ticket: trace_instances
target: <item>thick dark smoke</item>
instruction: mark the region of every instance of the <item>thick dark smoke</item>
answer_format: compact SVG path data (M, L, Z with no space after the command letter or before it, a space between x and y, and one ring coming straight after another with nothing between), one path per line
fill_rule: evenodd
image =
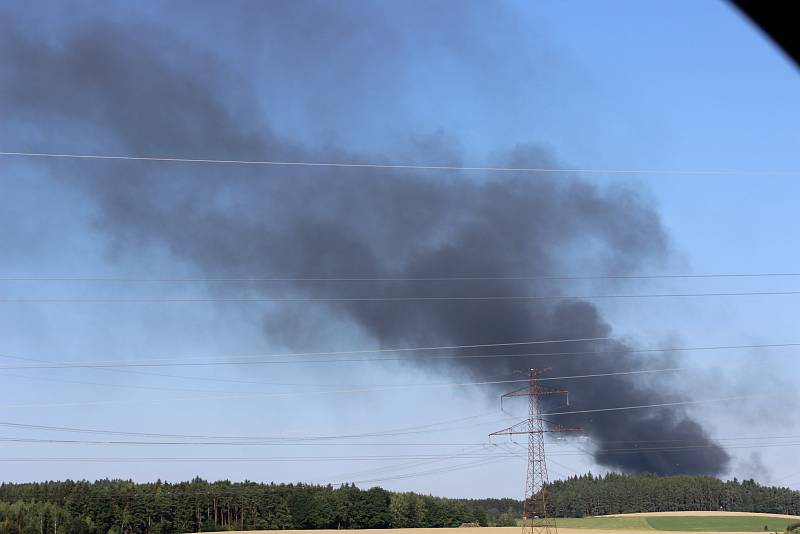
M49 167L55 177L75 183L96 203L98 223L117 247L136 250L149 246L166 247L176 258L208 276L380 276L415 277L549 274L574 271L619 274L644 271L657 267L668 256L668 240L657 213L636 191L620 187L603 188L575 179L530 175L493 176L358 169L310 169L117 162L61 163ZM312 150L271 132L254 99L225 66L148 27L130 29L99 21L68 33L62 42L50 45L26 37L9 23L0 33L1 74L0 113L9 124L37 127L42 141L23 148L48 150L55 146L78 151L216 158L329 161L369 161L372 157L332 148ZM435 302L349 302L279 305L264 312L264 330L271 340L298 348L323 341L309 335L306 312L313 307L332 317L348 319L383 346L474 344L612 336L612 329L594 304L583 301L439 301ZM630 471L719 474L725 470L730 458L685 411L676 409L622 411L558 421L583 426L594 441L599 464ZM248 295L328 297L345 296L483 296L569 293L575 290L554 280L505 280L488 282L446 281L288 283L247 287ZM619 342L582 342L536 347L537 352L617 351L610 355L502 357L450 360L448 364L477 377L505 374L532 366L553 368L554 374L565 375L641 369L652 363L675 365L669 353L645 360ZM571 409L652 404L676 399L667 389L624 376L572 383ZM405 157L459 164L458 150L444 133L417 139ZM537 146L515 146L499 159L508 166L556 166L553 156ZM701 447L643 454L626 450L607 455L603 450L630 448L625 440L673 440ZM418 365L441 370L445 364L420 355ZM236 102L225 99L235 86Z

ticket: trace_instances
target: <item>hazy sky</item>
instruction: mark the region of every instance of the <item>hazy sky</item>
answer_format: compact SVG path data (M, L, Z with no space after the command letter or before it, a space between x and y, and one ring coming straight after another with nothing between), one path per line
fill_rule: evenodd
M7 277L115 277L368 276L394 272L451 275L458 266L485 274L629 274L797 272L797 178L768 171L797 171L800 78L794 66L751 24L723 2L241 2L21 4L0 7L0 151L167 156L195 158L363 161L437 165L545 165L571 169L653 170L634 175L598 173L556 175L371 171L354 177L325 169L272 169L145 162L44 161L0 156L0 273ZM486 435L511 424L495 397L505 386L431 387L426 385L515 379L508 365L432 365L407 361L307 363L317 356L261 358L282 364L234 365L243 355L528 341L561 331L533 323L527 336L441 334L452 315L499 333L519 314L503 315L500 304L465 303L439 315L422 303L384 303L371 308L194 301L135 303L0 302L0 366L0 386L1 422L126 432L234 436L353 436L336 440L259 445L161 445L1 442L0 460L42 458L1 463L3 481L75 478L191 479L344 482L454 496L522 496L525 449ZM629 387L637 403L754 396L689 407L685 415L731 455L722 474L800 487L795 458L800 435L792 377L798 372L794 348L673 353L660 361L634 357L604 363L603 370L654 369L661 363L692 369L604 383L602 378L560 381L588 409L620 406L618 386ZM795 295L602 300L587 320L578 307L565 312L638 348L798 343ZM190 298L370 295L370 288L353 284L320 288L222 283L4 281L0 285L2 299ZM544 283L524 287L527 293L589 294L799 291L800 280L784 277ZM594 438L608 440L604 419L572 419L592 435L550 444L552 477L605 469L587 454ZM29 359L133 361L175 357L184 363L221 362L225 365L94 369L19 369ZM143 436L58 432L5 425L2 438L142 441ZM405 295L500 291L503 287L401 287ZM556 377L596 371L598 363L553 364ZM554 308L519 305L535 321L555 315ZM650 415L620 430L629 439ZM405 357L403 352L337 358ZM122 459L126 461L67 461L63 458ZM668 174L668 170L732 172Z

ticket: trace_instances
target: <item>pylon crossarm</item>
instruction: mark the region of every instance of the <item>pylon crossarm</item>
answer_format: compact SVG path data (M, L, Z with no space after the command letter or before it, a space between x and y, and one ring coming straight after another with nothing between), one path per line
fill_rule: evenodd
M526 420L515 424L510 427L489 434L489 436L501 435L524 434L528 433L528 421ZM527 429L523 431L518 429L522 428Z
M503 398L518 396L527 396L529 393L529 386L525 386L525 387L515 390L506 393L501 396L501 400Z
M558 428L537 430L533 431L525 430L513 430L510 428L491 433L489 436L502 435L516 435L521 434L544 433L557 433L571 431L579 431L583 429L579 428Z
M527 397L531 395L530 386L526 386L526 387L503 394L501 398L511 397L515 397L522 396ZM566 394L569 392L567 390L559 389L539 388L536 395L542 396L547 395L562 394Z

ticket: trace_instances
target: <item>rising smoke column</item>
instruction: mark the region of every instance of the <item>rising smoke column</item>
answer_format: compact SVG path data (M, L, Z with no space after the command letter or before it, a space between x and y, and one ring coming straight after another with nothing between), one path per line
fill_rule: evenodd
M662 262L669 253L668 238L653 207L630 187L600 187L571 177L492 175L333 168L261 168L114 162L89 165L60 162L50 166L54 176L72 183L96 203L99 225L117 247L161 246L206 276L246 276L270 272L276 276L380 276L410 278L507 274L533 276L572 271L576 261L586 261L591 273L623 274L644 271ZM382 157L351 153L335 148L313 149L272 132L253 95L237 84L236 103L224 98L231 87L218 83L233 76L226 66L149 26L133 29L98 20L66 33L62 42L48 44L30 39L7 22L0 35L3 86L0 113L15 125L40 125L43 147L64 146L63 136L80 141L77 145L124 154L151 154L209 158L326 161L385 161ZM264 333L272 340L297 348L325 341L310 338L305 313L310 305L332 317L345 317L385 347L503 343L512 341L609 337L614 333L594 303L573 300L475 301L287 303L264 312ZM634 472L719 474L726 469L730 457L684 409L623 411L586 417L559 418L559 422L584 426L596 450L627 447L626 440L673 440L702 447L651 454L596 454L599 464ZM533 280L300 283L249 287L249 295L307 297L481 296L572 293L566 281ZM431 370L454 365L478 378L532 366L553 367L561 375L637 370L653 362L674 367L674 357L666 353L645 361L619 341L528 347L528 353L614 351L614 355L569 357L547 355L507 358L503 356L446 361L420 356L415 364ZM674 400L669 389L622 376L582 382L571 396L572 409L649 404ZM408 156L433 159L442 164L460 164L458 148L442 133L420 138ZM545 148L520 144L498 158L508 166L551 167L558 163ZM51 124L58 124L58 137L46 132Z

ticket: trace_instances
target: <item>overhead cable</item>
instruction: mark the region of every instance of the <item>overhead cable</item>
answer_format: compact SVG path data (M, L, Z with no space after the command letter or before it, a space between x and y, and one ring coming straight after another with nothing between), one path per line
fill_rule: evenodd
M364 168L369 169L408 170L432 170L500 172L563 174L595 174L640 175L733 176L761 176L765 175L788 176L800 176L800 170L746 170L740 169L718 170L677 170L655 169L527 167L492 166L430 165L357 162L323 162L249 159L227 159L195 158L168 156L90 154L16 151L0 151L0 156L13 157L64 159L133 161L148 162L261 166L292 167Z
M98 297L64 298L27 298L5 297L0 298L0 303L9 304L119 304L202 303L214 302L225 303L267 303L272 302L295 303L358 302L392 302L396 303L413 302L489 301L550 301L627 299L674 298L735 297L776 296L787 296L800 295L800 290L783 291L710 292L676 293L605 294L567 295L499 295L477 296L411 296L389 297L152 297L130 298L102 298Z
M552 280L603 280L688 279L742 278L800 277L800 272L763 272L761 273L708 273L692 274L688 273L611 275L597 274L578 275L574 274L510 275L437 276L411 277L386 275L368 276L288 276L202 277L180 276L155 277L137 276L102 276L98 275L86 276L44 275L39 276L27 275L10 275L0 276L0 282L92 282L153 283L216 283L297 282L397 282L498 281Z
M365 358L290 360L255 360L255 358L280 357L281 355L271 354L244 356L229 355L224 358L239 358L239 360L188 362L182 360L203 358L202 357L141 359L137 360L86 360L64 361L25 358L4 354L0 354L4 358L29 360L43 363L35 365L0 365L0 369L50 369L73 368L160 367L207 366L286 364L342 363L400 361L416 361L415 357ZM548 352L504 353L424 356L424 360L493 359L528 357L545 357L597 356L619 354L628 354L705 351L751 349L788 348L800 347L800 342L773 343L646 348L621 348L610 350ZM152 374L156 376L216 381L229 381L238 383L269 384L260 382L203 377L187 377L179 375ZM386 352L395 352L434 349L387 349ZM623 340L620 338L593 338L593 340ZM299 356L303 353L291 353L283 356ZM337 354L348 354L345 350ZM367 353L374 351L352 351ZM317 355L333 354L321 352ZM383 352L382 349L373 352Z

